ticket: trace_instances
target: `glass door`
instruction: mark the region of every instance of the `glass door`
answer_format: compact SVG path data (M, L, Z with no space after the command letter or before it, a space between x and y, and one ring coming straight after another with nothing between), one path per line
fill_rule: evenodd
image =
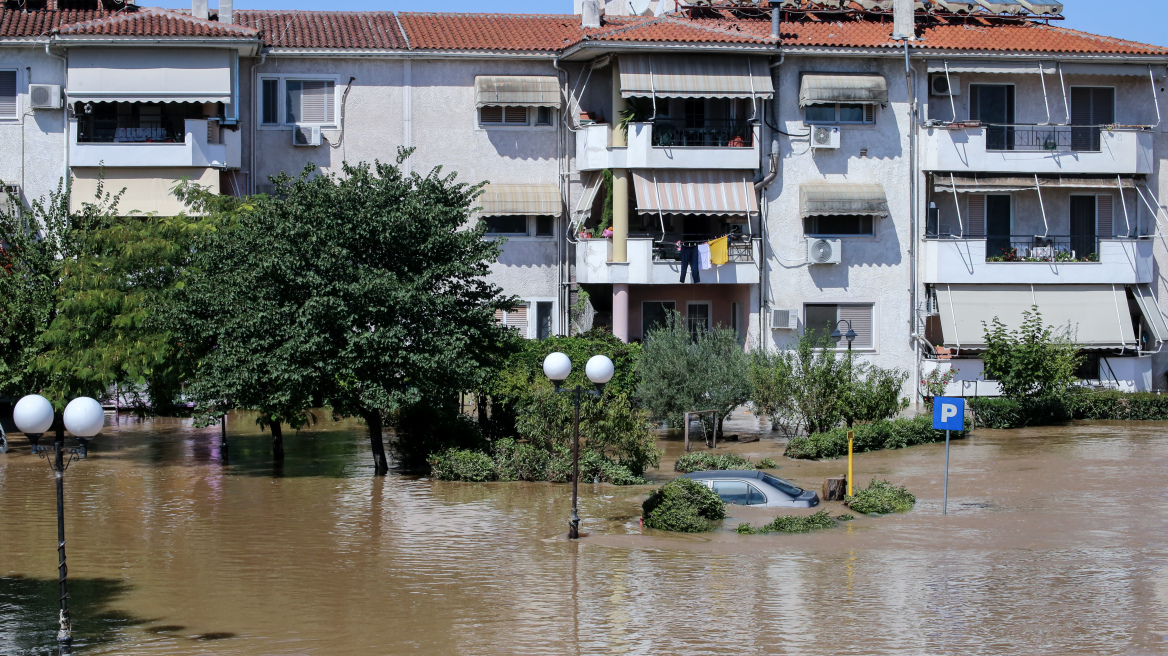
M1083 260L1089 255L1096 252L1096 196L1071 196L1070 217L1070 246L1074 259Z
M971 117L982 122L986 127L986 148L991 151L1014 150L1014 87L1010 85L982 85L971 85Z
M1011 248L1011 197L1007 195L986 195L986 254L987 258L998 257L1008 257L1012 255Z

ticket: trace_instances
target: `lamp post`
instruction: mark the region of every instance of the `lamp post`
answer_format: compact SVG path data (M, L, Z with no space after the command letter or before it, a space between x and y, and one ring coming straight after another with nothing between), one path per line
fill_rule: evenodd
M835 325L831 337L836 340L841 338L845 338L847 342L849 373L850 376L852 344L857 335L853 328L850 320L838 320ZM853 418L850 411L846 418L847 423L848 455L847 496L853 496L853 447L854 433L852 429L853 422ZM841 323L846 323L848 326L846 333L841 333L839 328Z
M588 390L581 386L561 390L561 385L570 375L572 368L571 360L567 355L560 352L553 352L546 357L543 363L544 374L555 384L556 393L572 394L574 399L573 469L572 484L572 509L569 527L569 539L578 539L580 519L578 513L579 445L580 408L582 396L586 394L599 397L606 383L610 381L614 374L614 363L605 355L595 355L588 360L585 367L585 373L596 389Z
M13 418L16 425L28 438L32 447L32 452L47 460L55 473L57 500L59 595L60 610L59 619L58 644L67 645L71 642L71 620L68 604L67 571L65 544L63 491L63 474L73 461L87 457L88 442L99 433L104 424L104 411L97 401L88 397L78 397L69 403L60 417L56 416L51 403L41 395L29 395L20 399L14 408ZM79 446L69 450L69 457L65 457L64 433L66 429L78 440ZM39 445L41 435L51 428L56 431L53 447ZM55 454L51 461L47 457L50 448Z

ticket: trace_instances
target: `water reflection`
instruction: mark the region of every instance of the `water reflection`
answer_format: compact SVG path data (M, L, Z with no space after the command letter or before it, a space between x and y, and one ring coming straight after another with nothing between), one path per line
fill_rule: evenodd
M197 430L180 420L131 421L109 427L88 459L70 468L65 486L77 652L152 654L595 654L838 654L1161 654L1168 631L1168 510L1159 502L1168 453L1163 424L1093 424L1010 432L986 431L954 444L949 516L940 515L942 446L859 455L856 470L861 483L876 475L910 487L921 500L908 515L859 519L815 534L740 536L731 530L740 521L762 524L775 512L736 508L720 532L693 537L643 531L635 520L649 487L582 486L581 511L589 538L574 544L563 539L570 503L567 486L542 483L443 483L413 476L374 477L362 425L323 422L298 433L288 430L283 476L273 476L269 438L248 417L231 417L231 465L218 462L218 426ZM14 451L0 457L0 555L0 654L55 653L55 520L51 473L17 441ZM811 488L840 471L843 462L781 462L783 476ZM756 458L780 454L783 444L767 440L723 447ZM670 441L663 467L670 468L681 447Z

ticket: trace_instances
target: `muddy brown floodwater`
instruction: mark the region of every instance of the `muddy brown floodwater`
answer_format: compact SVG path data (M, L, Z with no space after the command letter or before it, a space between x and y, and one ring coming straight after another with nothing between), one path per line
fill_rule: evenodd
M68 551L78 654L793 654L1165 654L1168 645L1168 423L1098 423L1005 432L983 431L953 444L949 516L941 515L942 445L858 455L857 480L884 477L917 493L920 502L911 513L856 521L812 534L739 536L732 531L739 521L766 522L778 511L736 508L718 532L687 537L642 530L637 521L648 487L582 486L581 514L589 537L573 544L565 539L569 486L525 483L447 484L398 474L375 479L360 425L326 423L287 438L287 464L275 473L267 456L267 441L246 418L232 417L232 465L218 464L217 429L196 430L175 419L107 426L88 459L74 464L66 474ZM16 437L13 450L0 459L0 655L54 653L56 564L54 495L50 470ZM780 461L779 475L818 490L824 476L842 473L846 463ZM781 454L782 440L719 446L754 457ZM669 441L664 467L671 468L681 443Z

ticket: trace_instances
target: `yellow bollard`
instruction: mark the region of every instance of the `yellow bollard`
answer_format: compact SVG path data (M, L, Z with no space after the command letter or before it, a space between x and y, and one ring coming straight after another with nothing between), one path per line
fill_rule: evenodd
M848 445L848 464L847 487L847 496L853 496L853 444L854 432L850 429L847 433Z

